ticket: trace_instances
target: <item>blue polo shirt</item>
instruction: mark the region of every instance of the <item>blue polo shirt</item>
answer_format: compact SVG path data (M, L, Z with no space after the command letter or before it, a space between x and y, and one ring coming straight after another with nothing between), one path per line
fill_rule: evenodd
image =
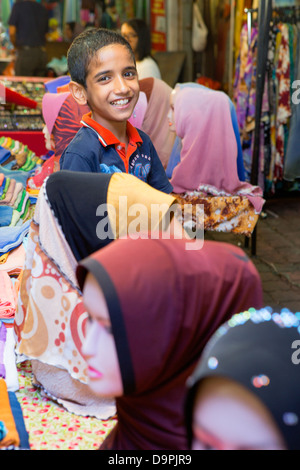
M91 113L84 115L81 122L82 126L62 154L60 161L60 169L65 170L104 173L124 172L134 175L154 188L166 193L171 193L173 189L166 175L165 171L154 147L148 135L142 131L135 128L127 120L127 133L129 140L127 151L125 153L125 146L108 130L94 121L91 117Z

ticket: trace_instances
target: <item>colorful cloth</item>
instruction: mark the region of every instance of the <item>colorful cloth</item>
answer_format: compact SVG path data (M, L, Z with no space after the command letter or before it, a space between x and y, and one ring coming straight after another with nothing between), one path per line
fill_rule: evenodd
M284 164L284 159L286 147L286 140L285 124L286 126L291 115L291 101L290 88L291 90L290 67L289 30L288 24L280 24L279 26L281 33L281 41L278 52L278 60L276 70L276 77L278 84L278 96L277 119L276 124L277 128L276 143L276 154L274 172L274 177L275 181L282 180Z

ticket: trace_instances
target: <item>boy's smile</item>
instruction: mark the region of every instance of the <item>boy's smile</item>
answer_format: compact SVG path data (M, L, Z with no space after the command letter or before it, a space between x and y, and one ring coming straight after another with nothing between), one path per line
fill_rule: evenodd
M92 118L101 125L112 131L115 135L118 130L125 129L126 121L130 118L139 97L139 85L136 67L128 49L124 46L119 44L113 44L102 48L97 53L94 59L90 63L86 79L86 89L85 91L86 99L92 111Z

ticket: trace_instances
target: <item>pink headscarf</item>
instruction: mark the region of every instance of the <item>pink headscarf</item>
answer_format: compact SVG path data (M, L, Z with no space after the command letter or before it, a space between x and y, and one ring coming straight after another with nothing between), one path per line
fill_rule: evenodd
M139 94L139 98L134 110L131 116L128 120L133 126L139 129L142 129L142 126L144 118L147 108L147 98L145 93L144 92L140 92Z
M170 97L172 89L167 83L157 78L152 78L153 82L153 85L146 112L142 128L149 136L165 169L166 170L175 140L175 133L170 131L167 117L170 109ZM143 87L143 82L150 79L145 79L140 81L140 86Z
M43 117L48 130L49 134L51 134L56 120L62 105L67 97L70 95L70 92L58 93L50 93L48 92L44 94L42 101L42 107Z
M232 124L228 97L224 93L200 88L183 88L176 91L175 104L175 121L176 133L182 140L181 161L174 169L171 181L174 192L179 194L194 191L201 191L211 195L228 196L238 195L247 197L253 205L257 213L261 212L264 203L263 194L261 188L239 180L237 168L237 144Z

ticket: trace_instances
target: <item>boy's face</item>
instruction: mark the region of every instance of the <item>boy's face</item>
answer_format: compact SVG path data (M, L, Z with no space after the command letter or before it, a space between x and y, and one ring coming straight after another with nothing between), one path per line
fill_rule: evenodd
M124 46L120 44L114 44L102 48L98 51L95 57L90 63L86 79L85 97L92 111L92 116L94 120L103 126L113 131L115 124L127 121L130 117L138 100L139 94L139 85L137 71L132 57L129 50Z

